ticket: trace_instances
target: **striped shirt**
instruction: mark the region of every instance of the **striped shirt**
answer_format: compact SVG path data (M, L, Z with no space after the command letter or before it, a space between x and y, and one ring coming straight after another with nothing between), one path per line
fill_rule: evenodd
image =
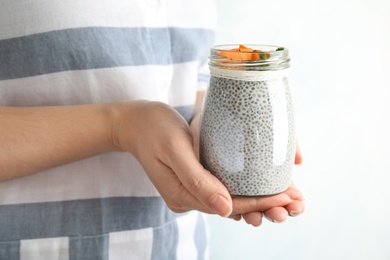
M126 100L145 99L165 102L181 113L188 121L191 117L197 89L205 84L201 71L213 41L216 22L214 2L207 0L192 1L174 0L69 0L65 1L53 0L0 0L0 106L53 106L86 104ZM196 212L176 214L169 210L138 162L129 153L111 152L46 170L26 177L0 182L0 259L202 259L207 258L207 229L203 215Z

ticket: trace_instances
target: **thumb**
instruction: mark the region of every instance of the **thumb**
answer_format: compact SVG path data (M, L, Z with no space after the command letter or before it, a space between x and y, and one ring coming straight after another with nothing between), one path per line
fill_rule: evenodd
M189 150L193 152L184 153L180 153L176 159L176 164L172 165L172 170L174 171L181 182L185 187L197 200L217 214L223 217L227 217L231 215L232 211L232 199L227 189L219 180L202 166L197 159L192 149Z
M219 192L221 193L215 192L209 200L209 207L218 214L224 217L230 216L231 212L232 205L232 201L231 197L223 184L221 187L222 183L213 175L202 167L200 167L199 171L203 171L203 178L205 183L209 178L208 183L214 183L214 188L218 186L221 191ZM200 121L200 114L196 114L193 119L190 126L193 137L194 143L194 151L198 160L199 158L199 143ZM194 194L200 188L196 188L192 193ZM201 184L197 187L202 186Z
M227 217L231 215L232 211L232 199L229 193L224 185L213 175L208 171L201 167L196 175L189 178L187 177L183 178L182 182L192 194L200 200L203 204L207 206L212 210L219 215L223 217Z

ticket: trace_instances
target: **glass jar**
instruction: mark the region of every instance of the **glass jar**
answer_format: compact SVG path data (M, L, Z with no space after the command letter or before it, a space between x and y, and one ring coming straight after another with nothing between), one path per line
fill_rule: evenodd
M279 46L257 45L244 45L248 49L239 50L238 45L220 45L212 48L209 65L211 74L210 85L205 97L201 115L200 136L200 160L203 166L218 178L227 188L231 195L244 196L258 196L275 194L285 191L290 185L296 145L294 125L293 105L288 81L289 61L288 50Z

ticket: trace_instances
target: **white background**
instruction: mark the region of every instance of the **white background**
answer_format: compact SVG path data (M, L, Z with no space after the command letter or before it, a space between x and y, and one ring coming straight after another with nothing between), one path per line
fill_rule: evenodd
M209 217L211 236L211 260L243 259L290 260L367 260L390 260L390 63L390 0L334 0L322 1L300 0L295 1L285 0L218 0L219 24L216 44L237 43L256 43L280 45L289 47L292 60L290 81L293 93L299 142L304 154L304 166L294 168L294 180L306 198L306 212L298 218L289 218L284 224L274 224L265 220L261 228L255 228L242 221L238 222L213 216Z

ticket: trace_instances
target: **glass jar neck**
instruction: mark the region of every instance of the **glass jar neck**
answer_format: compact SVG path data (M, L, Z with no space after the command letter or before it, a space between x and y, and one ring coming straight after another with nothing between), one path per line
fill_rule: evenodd
M288 49L280 46L268 45L247 44L245 45L232 44L228 45L218 45L211 48L209 65L211 69L218 69L246 71L268 71L283 70L290 67L290 61Z

